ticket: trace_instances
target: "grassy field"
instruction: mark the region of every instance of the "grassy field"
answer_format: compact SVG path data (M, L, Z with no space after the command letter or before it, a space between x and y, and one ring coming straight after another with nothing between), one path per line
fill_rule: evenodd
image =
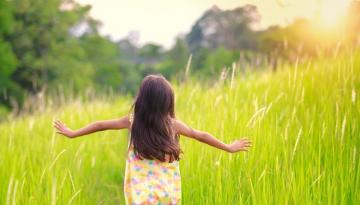
M181 145L184 152L181 162L183 204L330 204L360 204L360 165L359 161L360 143L360 52L346 52L333 58L310 60L290 65L283 65L277 73L268 72L244 74L237 71L232 83L231 76L221 83L206 88L195 81L176 86L177 117L195 128L208 131L226 142L230 142L238 137L247 136L253 140L253 146L248 153L229 154L187 138L181 138ZM95 120L114 118L127 114L132 100L128 97L120 97L113 102L100 100L86 104L76 100L61 108L45 107L41 113L8 120L0 125L0 204L124 204L123 187L127 131L107 131L71 140L55 134L52 125L52 120L56 118L61 119L72 128L77 128Z

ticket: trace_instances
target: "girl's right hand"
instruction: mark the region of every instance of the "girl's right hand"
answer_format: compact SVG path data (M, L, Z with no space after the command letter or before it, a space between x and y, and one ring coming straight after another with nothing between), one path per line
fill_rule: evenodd
M228 146L228 152L233 153L241 151L248 151L249 147L251 147L251 141L249 139L245 138L238 140L236 140L230 144Z

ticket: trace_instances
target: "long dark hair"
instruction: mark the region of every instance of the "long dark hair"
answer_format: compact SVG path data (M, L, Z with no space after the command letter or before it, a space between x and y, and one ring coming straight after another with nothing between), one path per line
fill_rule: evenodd
M134 153L141 159L145 158L148 159L157 159L163 162L166 162L166 155L170 156L169 163L180 159L179 154L180 156L181 151L179 143L179 135L174 130L172 124L172 119L175 119L174 104L174 92L169 82L161 75L148 75L143 80L140 87L133 106L134 113L134 117L131 130L131 141L134 146Z

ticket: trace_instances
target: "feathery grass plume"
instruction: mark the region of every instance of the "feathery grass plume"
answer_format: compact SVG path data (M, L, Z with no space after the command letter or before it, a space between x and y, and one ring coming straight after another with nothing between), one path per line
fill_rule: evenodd
M187 62L185 70L184 79L185 82L188 78L189 72L190 72L190 68L192 60L192 54L190 54L190 55Z
M255 123L262 117L260 116L264 116L261 114L265 113L266 109L266 106L263 107L257 110L249 120L246 126L247 127L254 127Z
M356 98L356 93L355 89L352 89L352 93L351 98L352 103L355 104Z
M54 177L53 176L52 182L51 197L51 205L56 205L57 196L56 187L57 186L56 182L56 178Z
M8 186L6 198L6 205L10 205L11 196L13 187L14 177L15 176L11 175Z
M295 144L293 150L291 161L293 161L296 153L297 148L300 138L302 134L302 129L303 131L302 126L299 130L298 135L297 135Z
M234 62L233 61L232 68L231 82L230 86L231 90L234 86L234 79L235 75L236 63Z
M76 192L74 194L69 200L68 203L68 205L71 205L75 198L80 194L81 190L81 189Z

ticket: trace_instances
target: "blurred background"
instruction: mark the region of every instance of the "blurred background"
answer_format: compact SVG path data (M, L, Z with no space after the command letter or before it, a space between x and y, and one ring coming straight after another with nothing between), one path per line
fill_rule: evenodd
M170 80L178 82L183 80L187 65L192 78L205 83L216 79L234 63L244 72L271 70L275 73L279 64L306 60L322 56L335 55L346 47L359 47L360 19L360 1L348 0L219 0L176 0L172 1L160 0L136 0L130 1L106 0L0 0L0 117L12 112L18 113L25 107L34 106L36 99L45 96L62 94L66 96L90 92L95 93L111 93L134 94L144 76L151 73L161 73Z

